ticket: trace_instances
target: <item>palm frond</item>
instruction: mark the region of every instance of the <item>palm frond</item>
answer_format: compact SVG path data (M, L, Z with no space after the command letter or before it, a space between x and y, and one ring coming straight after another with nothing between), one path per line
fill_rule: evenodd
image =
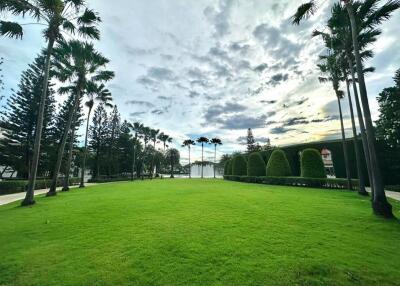
M18 38L22 39L23 35L23 31L22 26L15 22L1 21L0 22L0 35L6 36L11 38L15 38L18 39Z
M99 40L100 38L100 32L98 28L94 26L81 26L78 28L78 32L80 36L88 38L93 39Z
M366 20L364 21L363 26L372 28L377 26L378 25L379 25L384 21L390 18L391 14L396 10L400 8L400 1L398 0L390 0L368 16Z
M308 18L315 13L316 9L317 9L316 2L313 0L299 6L295 14L291 17L292 21L292 24L297 25L299 25L301 21Z
M94 11L89 9L85 9L84 13L79 17L78 17L77 21L79 25L92 25L101 22L101 18L97 15L99 14L95 12Z

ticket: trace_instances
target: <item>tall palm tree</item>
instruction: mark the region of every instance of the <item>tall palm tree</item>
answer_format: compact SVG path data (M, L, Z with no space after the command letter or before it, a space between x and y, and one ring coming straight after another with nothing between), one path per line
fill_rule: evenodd
M73 150L75 138L75 133L80 124L80 114L77 112L78 113L74 116L72 125L70 131L70 138L69 147L66 165L65 166L65 171L62 191L64 192L69 191L69 183L70 171L72 162L73 154Z
M325 39L325 41L330 41L338 52L344 64L343 69L350 72L359 124L367 169L369 178L371 185L372 201L374 196L374 187L370 157L370 154L363 116L356 83L357 83L355 72L353 50L353 41L351 31L351 25L346 8L338 3L332 7L332 15L328 22L328 27L330 30L330 35L319 32ZM371 44L375 42L381 33L380 29L370 28L368 23L379 21L383 21L388 15L388 11L385 12L375 7L370 7L374 0L358 4L357 12L360 22L358 34L360 54L362 60L368 59L373 56L373 51L365 49ZM364 68L363 73L374 71L374 68ZM360 190L361 194L366 194L362 190L362 179L360 176ZM367 12L372 10L372 13Z
M216 153L217 145L222 145L222 141L218 138L213 138L209 141L211 142L209 143L214 145L214 166L213 170L214 174L214 178L216 178L215 165L216 167Z
M158 139L162 142L163 142L164 152L166 149L166 147L167 143L171 143L172 142L172 138L168 135L162 132L158 135Z
M139 138L141 138L142 136L142 131L144 127L144 125L139 122L134 122L134 123L130 125L130 127L133 131L134 132L133 145L133 156L132 169L131 180L135 179L134 178L134 174L136 166L137 145Z
M199 137L196 141L201 144L202 148L202 159L201 163L202 161L201 172L201 178L203 178L204 157L203 154L204 156L204 144L208 144L209 143L209 139L206 137Z
M392 207L386 198L382 176L376 151L376 141L368 99L368 97L363 70L362 60L359 37L359 32L363 27L374 28L390 17L391 13L400 7L400 1L394 0L387 1L385 4L379 7L380 0L371 0L362 2L351 0L341 0L344 4L349 18L353 48L360 93L362 107L364 116L370 162L372 182L374 190L372 204L373 209L375 214L383 216L387 218L393 218ZM317 5L316 0L312 0L300 6L292 19L293 24L298 24L304 19L315 13Z
M358 193L365 196L369 194L365 191L365 179L362 171L361 154L359 148L357 139L358 137L355 123L353 107L350 90L350 81L348 77L349 72L346 51L349 51L351 44L349 41L348 31L346 33L345 24L347 17L346 13L338 3L332 7L332 16L328 23L328 27L331 34L325 32L315 31L313 32L313 36L322 36L325 43L326 47L334 49L338 55L337 60L342 71L342 79L346 84L349 103L353 135L353 142L356 160L357 170L359 181L359 186ZM364 128L364 121L359 106L357 89L355 80L353 80L353 89L355 92L355 98L357 107L358 118L365 157L365 159L370 180L371 182L370 169L371 169L367 144L366 136ZM376 35L376 31L369 31L362 34L362 36L364 43L364 47L373 41ZM363 57L367 58L372 55L371 51L367 50L363 52ZM373 68L364 69L364 72L373 71Z
M56 162L54 168L52 182L47 196L52 196L56 194L56 190L57 180L65 145L68 133L72 123L72 119L76 113L83 95L87 93L88 87L111 80L114 76L114 72L110 71L104 69L109 60L95 50L93 44L80 42L81 41L73 40L68 42L60 42L54 52L56 60L53 65L54 67L52 72L56 78L62 82L68 82L70 85L60 88L61 92L72 92L75 94L74 103L69 112L69 116L59 148Z
M349 161L346 143L345 131L344 127L342 109L341 104L341 100L344 96L344 92L339 89L341 75L341 71L337 63L336 56L335 54L330 54L327 56L320 57L326 61L322 64L318 64L320 71L328 77L319 77L320 82L324 82L331 81L332 83L333 89L336 95L338 103L340 120L342 137L343 152L345 161L345 165L347 181L347 185L349 189L352 189L351 175L349 165Z
M47 43L44 73L43 86L37 121L33 154L29 177L29 182L25 198L20 205L25 206L34 204L34 191L39 160L41 139L42 134L46 96L48 88L51 59L55 42L62 39L64 32L94 39L99 39L100 33L96 26L101 20L95 12L86 8L85 0L56 0L52 1L44 0L1 0L0 5L0 13L5 13L9 12L14 15L33 18L39 23L44 25L44 36ZM0 34L9 37L22 38L23 34L23 24L15 22L4 21L0 21Z
M87 89L87 95L88 99L85 103L85 105L88 109L87 121L86 123L85 138L83 154L81 170L80 183L79 188L85 188L84 181L84 177L86 166L87 151L88 137L88 132L91 112L93 109L96 100L97 101L109 107L114 106L110 102L112 101L112 97L111 92L107 89L105 87L102 83L98 85L93 83L89 81Z
M182 147L188 147L189 161L189 178L191 178L191 146L195 145L195 141L191 140L192 139L188 139L183 141Z
M154 170L155 164L155 157L157 152L156 151L156 146L158 135L160 131L159 129L150 129L150 139L153 143L154 151L152 160L151 169L151 173L152 175Z

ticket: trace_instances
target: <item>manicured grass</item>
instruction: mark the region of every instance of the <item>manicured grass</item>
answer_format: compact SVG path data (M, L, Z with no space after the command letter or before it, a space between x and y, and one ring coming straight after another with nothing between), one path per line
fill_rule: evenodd
M400 285L400 223L396 220L389 221L372 216L369 200L349 192L271 186L212 180L165 180L103 184L60 194L56 197L37 199L37 205L31 208L20 208L17 203L0 207L0 285L226 285ZM396 216L400 217L400 204L394 202Z

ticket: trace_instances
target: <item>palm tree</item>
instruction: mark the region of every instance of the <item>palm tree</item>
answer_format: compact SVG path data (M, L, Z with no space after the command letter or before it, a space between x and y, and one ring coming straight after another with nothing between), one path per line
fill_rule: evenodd
M322 35L325 40L331 42L334 47L338 52L343 63L343 70L348 70L350 72L357 112L365 158L369 178L371 185L372 200L374 196L374 186L371 168L370 154L363 116L356 83L357 83L355 72L353 50L353 43L350 25L350 22L346 8L338 3L333 6L332 11L332 16L327 23L330 30L330 35L318 31L313 33ZM358 34L360 53L362 60L373 57L373 52L365 48L377 40L377 36L381 35L381 31L377 29L371 29L367 23L382 21L389 15L381 10L377 14L376 7L370 6L373 1L364 2L358 9L358 17L361 21L360 22ZM360 182L360 188L359 192L364 195L367 193L363 191L362 184L363 178L359 176ZM363 73L374 71L374 68L364 68ZM360 162L357 167L360 174ZM350 100L350 107L352 110L352 104ZM372 13L366 13L372 10ZM345 74L349 73L346 71Z
M131 180L135 179L134 178L134 175L136 164L137 147L138 139L141 138L142 131L144 127L144 125L139 122L135 122L129 126L131 127L131 128L135 134L134 133L133 144L133 158L132 167Z
M387 218L393 218L392 207L386 198L382 176L376 151L376 141L369 104L363 69L362 60L359 38L359 32L363 27L374 28L390 17L391 13L400 7L400 1L389 1L378 8L379 0L373 0L360 2L352 0L342 0L345 6L349 18L353 48L360 93L362 107L364 116L370 162L372 182L374 191L372 206L375 214L383 216ZM300 6L295 14L292 18L294 24L299 24L301 20L306 18L315 13L317 2L313 0Z
M75 138L75 133L80 124L79 119L79 115L77 112L74 117L73 121L73 125L70 130L70 138L68 154L67 160L65 168L65 172L64 176L63 185L62 191L64 192L69 191L69 182L70 172L73 154L73 149Z
M83 95L88 92L88 87L108 81L114 77L114 73L103 68L108 64L109 60L95 50L93 44L80 42L81 41L73 40L68 42L60 42L54 52L56 60L52 72L56 78L62 82L70 82L71 85L60 88L60 92L72 92L75 94L74 103L69 112L69 116L58 151L57 160L55 164L51 185L47 196L52 196L56 194L56 190L57 180L67 136L72 123L72 119L76 113Z
M85 138L83 154L81 170L81 175L79 188L85 188L84 181L84 175L86 167L87 150L88 136L88 132L91 112L94 106L96 100L110 107L114 106L110 103L112 100L112 96L109 90L105 88L104 84L97 85L92 83L88 83L87 93L88 99L85 103L85 105L88 109L88 112L86 125Z
M204 144L208 144L209 143L209 139L206 137L199 137L196 141L201 144L202 148L202 159L201 163L202 161L201 174L201 178L203 178L203 174L204 160L203 161L204 157L203 158L204 150Z
M10 12L14 15L29 16L33 18L39 23L45 25L44 35L47 42L43 86L35 134L35 139L33 157L29 177L29 182L25 198L20 205L25 206L34 204L34 191L39 160L41 139L43 126L45 103L49 80L50 62L55 42L63 38L63 32L73 34L94 39L99 39L100 33L96 26L101 20L94 11L87 9L84 0L59 0L55 1L39 0L2 0L0 3L0 13ZM0 34L5 36L17 38L22 38L23 34L22 24L16 22L0 21Z
M172 138L168 135L162 132L158 135L158 139L162 142L163 142L164 151L165 151L167 143L171 143L172 142Z
M336 53L338 53L338 62L342 71L342 80L344 80L346 84L349 103L353 135L353 143L355 152L358 178L359 178L359 188L358 193L361 195L367 196L368 194L365 189L365 180L361 165L361 155L358 144L357 137L357 132L355 123L353 107L350 90L350 81L348 78L348 63L346 57L346 51L351 43L347 40L349 39L348 34L344 28L347 17L347 15L340 5L336 3L332 10L332 16L328 23L328 27L332 33L330 34L324 32L316 31L313 32L313 36L322 36L326 46L335 49ZM368 173L371 181L370 170L371 169L365 131L364 128L364 121L362 117L361 110L359 110L358 94L355 80L353 80L353 87L355 94L356 105L358 106L358 117L362 140L367 168ZM377 32L373 31L369 31L362 34L363 41L365 42L364 46L373 41ZM372 53L371 51L367 50L362 53L365 58L369 57ZM373 70L373 68L364 69L364 72Z
M214 166L213 170L214 174L214 178L216 178L215 168L216 164L216 153L217 145L222 145L222 141L218 138L213 138L210 140L210 144L214 144L214 149L215 147L214 154Z
M337 63L336 56L335 54L326 56L320 57L325 60L325 64L318 64L319 70L328 77L319 77L320 82L324 82L331 81L335 93L337 98L339 110L342 138L343 152L345 161L345 165L347 181L348 188L352 189L351 175L349 166L349 162L347 149L346 142L343 118L341 103L341 99L344 97L344 93L339 88L340 81L341 75L341 71Z
M160 131L159 129L150 129L150 139L153 143L154 150L152 162L151 167L151 173L152 175L154 170L155 164L156 148L157 138L159 137L157 137Z
M191 178L191 146L195 145L195 141L191 140L192 139L188 139L183 141L182 147L188 147L189 159L189 178Z
M169 161L170 165L170 169L171 175L170 173L170 178L174 178L174 174L173 176L174 170L174 165L178 164L180 159L180 155L178 150L173 148L167 150L166 155L166 159Z

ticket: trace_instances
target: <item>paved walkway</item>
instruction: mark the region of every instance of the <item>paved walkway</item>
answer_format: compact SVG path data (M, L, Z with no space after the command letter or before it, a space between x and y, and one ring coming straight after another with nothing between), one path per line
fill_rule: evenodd
M385 192L386 196L395 200L400 201L400 192L387 191L387 189ZM366 188L367 192L369 193L371 192L370 188Z
M11 203L16 201L23 200L25 197L25 192L20 192L22 193L17 193L13 194L5 195L0 196L0 205L3 205ZM46 189L35 190L35 196L47 193L48 192L48 188ZM95 185L97 184L91 183L86 183L85 186ZM71 190L73 188L77 188L78 186L79 185L75 186L70 186ZM57 188L57 191L61 191L62 187L58 187L60 188Z

